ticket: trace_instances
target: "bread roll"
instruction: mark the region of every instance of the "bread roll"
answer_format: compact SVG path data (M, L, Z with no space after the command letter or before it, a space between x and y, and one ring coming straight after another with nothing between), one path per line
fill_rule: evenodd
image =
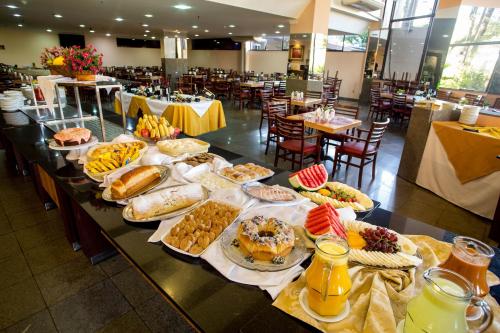
M113 199L123 199L128 197L139 191L146 186L150 184L161 177L160 171L157 167L153 166L140 166L124 174L118 179L114 181L111 185L111 192Z

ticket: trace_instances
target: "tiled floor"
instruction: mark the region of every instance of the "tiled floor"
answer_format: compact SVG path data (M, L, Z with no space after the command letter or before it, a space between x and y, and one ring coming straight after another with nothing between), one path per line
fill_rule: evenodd
M81 252L73 252L65 237L57 210L46 212L35 198L36 194L30 181L21 177L13 177L5 165L3 151L0 155L0 281L0 332L170 332L184 332L192 330L120 255L92 267ZM378 163L376 179L372 181L368 169L364 178L363 190L375 199L382 202L382 207L431 224L444 227L455 232L486 240L489 224L482 219L437 197L431 193L401 179L396 176L404 139L404 132L397 125L385 135ZM235 110L225 102L228 127L219 131L202 136L214 145L272 164L274 157L272 148L269 155L264 155L266 130L259 131L258 124L260 114L258 110ZM357 170L353 169L346 175L344 166L336 178L349 184L356 184ZM327 167L331 171L331 163L327 163Z

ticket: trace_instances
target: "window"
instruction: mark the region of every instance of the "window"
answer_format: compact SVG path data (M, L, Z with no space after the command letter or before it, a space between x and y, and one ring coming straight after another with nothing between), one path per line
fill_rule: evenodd
M487 91L500 51L500 9L470 6L461 6L458 15L440 82L440 87L481 91Z
M434 7L435 0L398 0L394 9L394 13L393 18L394 20L398 19L415 17L422 16L431 15L433 11Z
M285 38L284 36L269 36L264 38L260 37L255 38L254 40L250 42L250 50L270 50L277 51L288 50L289 37Z
M328 35L328 42L327 49L331 51L352 51L365 52L368 40L368 33L360 35Z

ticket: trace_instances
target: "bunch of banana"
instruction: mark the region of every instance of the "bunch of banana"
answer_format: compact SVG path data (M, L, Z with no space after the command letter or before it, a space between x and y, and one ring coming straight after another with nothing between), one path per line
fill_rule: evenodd
M137 159L140 155L141 145L136 143L124 143L120 144L110 145L102 148L99 155L92 155L96 158L86 164L86 169L93 174L97 174L113 170L126 165Z
M143 117L139 118L134 135L138 137L148 138L154 140L160 140L161 138L170 137L175 134L175 128L169 124L169 122L163 117L158 118L156 115L149 115L145 114Z

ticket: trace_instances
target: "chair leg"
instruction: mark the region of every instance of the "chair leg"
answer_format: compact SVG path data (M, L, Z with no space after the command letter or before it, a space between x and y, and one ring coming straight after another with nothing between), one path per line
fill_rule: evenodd
M295 153L292 154L292 159L291 164L292 162L291 170L294 170L295 162Z
M373 158L372 167L372 179L375 178L376 162L377 155L376 154Z
M270 143L270 135L268 132L267 139L265 153L266 156L268 153L268 151Z
M336 172L338 161L339 156L338 152L335 152L333 168L332 173L332 180L334 177Z
M364 165L364 161L365 163L364 159L361 159L360 168L359 166L358 183L358 189L360 189L362 184L362 180Z
M262 110L261 113L262 111L261 116L259 130L262 128L263 121L264 119L264 114Z
M280 149L278 143L276 143L276 149L275 156L274 167L277 167L278 164L279 152Z
M301 153L300 160L299 170L302 170L303 166L304 155L302 154Z
M347 172L351 163L352 157L353 156L348 155L346 167L346 175L347 173Z

